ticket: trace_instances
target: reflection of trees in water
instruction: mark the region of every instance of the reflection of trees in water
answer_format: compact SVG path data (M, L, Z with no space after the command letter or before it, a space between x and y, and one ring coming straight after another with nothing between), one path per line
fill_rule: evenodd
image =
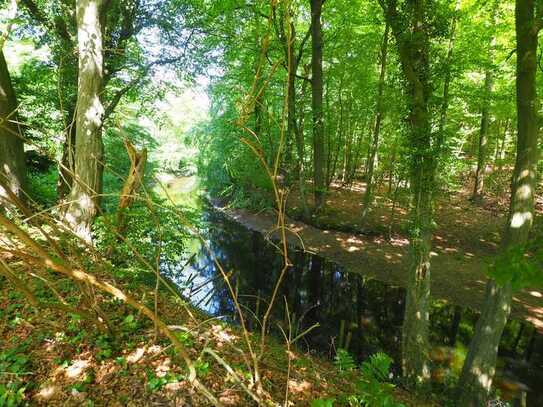
M344 272L341 267L322 258L292 249L289 254L291 265L281 286L272 315L276 322L270 325L272 330L277 330L276 323L281 324L286 329L284 298L286 298L296 334L319 322L320 327L312 331L298 343L299 347L327 352L332 344L346 346L348 341L349 351L361 360L378 351L384 351L399 361L401 324L403 320L405 290L357 274ZM260 233L252 232L214 212L207 212L205 236L213 255L202 249L193 262L191 270L212 281L209 286L211 302L205 309L216 315L226 315L236 319L232 300L215 264L213 256L218 259L227 273L232 273L231 281L239 295L239 300L243 307L248 309L245 316L251 329L260 329L257 319L262 317L283 264L283 258L273 246L266 242ZM533 327L525 322L509 321L505 329L499 355L508 357L511 362L506 367L524 382L528 383L541 373L534 374L532 369L526 368L526 361L530 361L541 369L543 340ZM431 341L436 346L456 346L469 344L478 315L471 310L437 301L432 307L431 318ZM341 335L342 344L338 344Z

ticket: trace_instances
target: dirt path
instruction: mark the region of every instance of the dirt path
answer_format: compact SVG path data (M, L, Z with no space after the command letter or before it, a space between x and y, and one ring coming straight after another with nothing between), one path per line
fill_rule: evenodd
M466 221L466 213L460 205L452 211L450 220L436 231L432 256L432 294L434 298L444 299L456 304L479 309L483 303L486 280L485 272L486 266L491 260L497 243L487 237L495 234L498 217L483 219L491 225L481 233L473 235L477 230L465 229L471 223ZM408 257L408 240L397 235L390 242L379 236L373 236L318 229L301 222L288 219L287 224L291 231L289 238L291 245L302 246L301 239L306 250L313 252L342 265L350 272L363 273L392 284L402 286L406 285L406 276ZM533 323L543 333L543 291L526 289L513 295L513 317L523 318ZM277 223L275 214L270 212L253 213L242 209L220 208L225 214L250 229L265 233L273 231ZM454 225L461 229L455 231Z

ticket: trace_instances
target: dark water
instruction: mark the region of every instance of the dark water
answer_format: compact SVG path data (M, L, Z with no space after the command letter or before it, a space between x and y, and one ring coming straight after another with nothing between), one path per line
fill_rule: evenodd
M400 354L400 336L404 305L405 290L356 274L345 272L340 265L328 261L320 257L292 249L289 254L292 265L282 281L274 310L272 327L282 324L287 327L287 308L284 304L286 298L294 332L302 332L316 323L320 325L297 343L301 350L316 352L332 357L336 347L347 348L359 361L378 351L384 351L398 361ZM283 259L272 245L265 241L260 233L248 230L214 210L204 211L204 224L202 231L213 256L201 246L195 245L193 257L188 267L170 267L168 273L195 305L212 315L236 322L234 305L214 261L214 255L226 272L232 273L231 280L241 303L247 310L245 316L251 328L260 330L259 323L283 265ZM499 351L497 383L521 384L528 387L527 406L543 406L543 339L529 323L513 320L506 325ZM431 332L433 368L433 377L438 386L461 368L461 361L474 331L477 314L471 310L436 301L431 311Z

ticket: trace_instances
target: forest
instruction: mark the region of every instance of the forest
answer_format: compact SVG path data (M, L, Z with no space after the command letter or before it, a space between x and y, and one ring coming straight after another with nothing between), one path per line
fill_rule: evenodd
M543 145L542 132L543 50L538 39L543 27L543 0L2 0L0 8L0 406L307 406L424 407L543 406Z

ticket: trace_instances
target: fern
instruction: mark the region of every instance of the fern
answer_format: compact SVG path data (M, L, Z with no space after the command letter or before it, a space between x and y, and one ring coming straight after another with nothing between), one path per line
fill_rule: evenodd
M351 354L346 350L338 347L336 354L334 362L337 369L342 372L353 370L356 368L356 364Z
M361 372L359 380L357 384L358 393L358 399L361 405L368 406L397 407L403 407L404 405L395 401L393 395L393 390L395 386L391 383L389 383L392 360L387 354L379 352L369 357L369 359L362 363L360 370Z
M375 380L380 382L384 382L388 381L390 373L390 368L393 362L392 358L383 352L379 352L370 356L368 360L362 363L361 368L361 373L363 377L375 379Z
M391 374L392 358L384 353L380 352L372 355L360 365L359 374L355 393L343 395L341 399L342 405L373 407L405 407L403 404L399 403L394 399L393 392L395 386L389 382ZM336 368L341 372L352 371L356 370L357 366L351 354L346 349L338 348L336 354L334 361ZM313 400L312 407L329 406L335 400L329 399Z

